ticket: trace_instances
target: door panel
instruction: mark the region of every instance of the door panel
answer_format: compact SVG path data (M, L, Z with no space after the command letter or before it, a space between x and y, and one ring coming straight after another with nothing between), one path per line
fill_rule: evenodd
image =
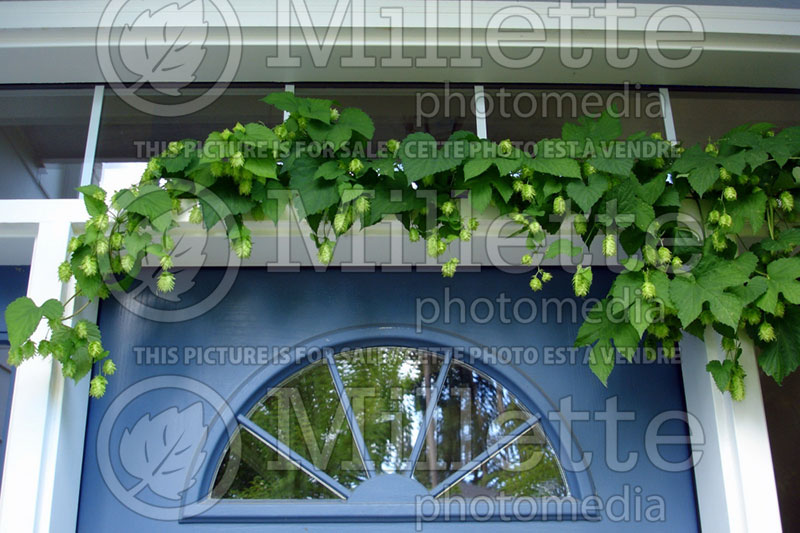
M266 390L301 368L286 356L314 359L328 347L343 347L351 343L378 346L390 339L421 347L460 343L464 357L524 398L542 417L545 434L561 451L563 465L583 451L593 454L587 472L565 474L572 492L584 499L596 494L604 509L597 520L548 519L535 522L494 522L491 527L501 531L662 531L698 531L692 469L664 470L690 456L686 424L680 413L685 411L680 366L674 362L619 365L604 388L583 361L584 351L570 350L580 324L581 300L572 314L571 291L569 275L556 275L541 293L528 291L525 275L486 269L479 273L459 272L453 279L443 279L438 272L355 272L327 271L271 272L241 269L228 295L204 315L181 323L161 323L136 316L111 298L103 303L99 312L105 347L112 352L118 368L103 398L90 401L79 513L79 531L343 531L414 531L414 522L377 523L373 512L338 513L337 523L325 523L318 506L306 521L279 524L255 523L264 504L243 501L240 512L220 513L213 524L194 517L197 507L190 509L182 523L176 520L179 498L208 492L232 429L214 421L215 407L232 415L248 412ZM221 279L220 270L202 269L181 303L165 301L143 292L149 305L176 308ZM170 456L174 469L165 469L154 462L160 448L190 443L203 443L190 461ZM422 524L425 531L485 531L485 523L470 521L460 523L431 522ZM612 405L626 417L618 423L618 446L614 446L604 418ZM581 413L568 431L563 431L564 406L557 413L560 402ZM608 288L613 278L609 272L595 272L595 288ZM652 445L656 428L660 436L673 435L679 443ZM634 456L635 464L621 468L613 465ZM170 435L173 421L181 427L180 435ZM158 467L158 476L147 470L147 465Z

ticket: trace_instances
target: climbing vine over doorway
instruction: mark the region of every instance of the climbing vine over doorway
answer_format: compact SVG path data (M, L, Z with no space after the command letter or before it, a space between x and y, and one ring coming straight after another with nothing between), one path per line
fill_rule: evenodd
M800 364L800 262L795 252L800 240L794 193L800 185L800 126L777 131L769 124L743 125L708 145L685 148L643 131L622 140L620 123L612 111L563 126L561 138L538 141L534 157L507 140L496 144L461 130L441 144L424 131L382 144L379 154L367 156L375 125L367 114L356 108L339 109L332 100L299 98L290 93L274 93L263 100L288 114L287 120L273 127L255 122L209 133L208 139L173 141L164 153L150 161L138 184L110 196L96 184L79 188L91 219L69 245L69 258L57 270L63 283L75 278L75 292L65 303L53 298L39 305L25 296L11 303L5 312L10 344L9 361L16 365L36 355L58 359L64 376L79 380L97 364L89 394L101 397L116 366L102 345L99 327L83 319L70 326L64 309L69 300L90 301L130 288L147 254L159 258L158 291L174 290L172 230L181 216L208 229L223 224L236 255L248 258L253 244L247 222L268 219L277 222L290 202L311 228L320 264L331 263L337 239L357 225L364 228L394 216L402 222L411 241L425 240L428 254L436 259L447 252L454 240L469 241L479 222L473 215L494 208L514 229L508 236L525 235L530 252L520 261L531 268L530 289L538 292L557 272L539 267L542 260L583 254L572 238L578 235L587 246L600 238L602 254L624 265L605 297L592 308L576 339L576 345L589 347L589 367L605 385L618 353L631 360L641 343L671 356L684 331L701 337L708 325L720 333L726 358L707 365L719 388L740 401L745 395L740 338L749 337L757 345L759 367L779 383ZM592 283L592 267L578 264L571 281L576 297L586 297ZM454 257L442 263L442 276L454 276L460 259ZM46 338L37 342L29 339L43 319L50 330ZM684 216L689 206L696 218Z

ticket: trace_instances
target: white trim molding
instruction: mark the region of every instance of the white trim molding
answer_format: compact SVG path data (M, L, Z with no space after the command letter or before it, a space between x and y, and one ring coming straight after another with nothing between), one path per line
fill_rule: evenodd
M88 377L77 384L63 378L59 363L50 358L35 358L17 368L12 399L0 502L0 533L35 532L40 533L74 530L76 525L88 398ZM53 273L66 256L66 246L73 230L70 221L51 221L39 223L32 258L27 293L36 303L55 297L63 297L67 288ZM42 339L46 328L42 324L33 337L34 341ZM96 319L96 306L93 315L81 316Z
M702 422L704 442L693 442L694 472L698 502L698 509L702 530L718 533L780 533L782 529L773 466L757 364L752 342L742 340L743 352L740 359L747 375L745 379L746 397L742 402L734 402L728 393L721 394L705 367L709 361L725 359L718 334L708 327L704 342L687 334L681 344L681 362L687 410Z
M188 3L181 20L204 22L185 29L203 37L203 46L218 63L238 57L238 69L224 82L393 82L564 83L677 85L800 88L800 9L728 6L587 2L532 2L460 0L294 0L216 0L207 4L218 9L215 17L205 17L196 3ZM5 67L0 75L0 83L98 83L115 81L104 75L98 60L97 35L109 35L102 46L142 48L148 32L129 33L121 44L116 33L126 20L141 26L161 23L132 12L136 3L83 0L0 1L0 61ZM216 83L227 69L209 59L194 72L196 81ZM119 67L115 77L134 84L141 76ZM674 58L693 57L697 58L684 64Z

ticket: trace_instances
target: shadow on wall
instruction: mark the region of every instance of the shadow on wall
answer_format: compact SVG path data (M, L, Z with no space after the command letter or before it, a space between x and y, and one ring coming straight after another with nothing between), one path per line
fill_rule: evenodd
M797 400L800 396L800 373L796 372L787 377L781 387L770 377L761 374L761 384L763 392L772 455L778 492L783 531L800 531L800 509L797 505L797 494L800 494L800 462L797 458L797 443L800 439L800 404Z

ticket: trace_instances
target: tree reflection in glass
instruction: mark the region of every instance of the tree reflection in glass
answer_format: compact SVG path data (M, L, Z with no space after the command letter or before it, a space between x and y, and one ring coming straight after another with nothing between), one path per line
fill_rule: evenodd
M437 496L568 496L568 490L557 456L531 412L504 386L466 364L426 351L403 347L377 347L341 352L328 361L315 361L270 390L242 420L243 426L225 451L211 497L243 499L297 499L342 498L371 475L410 475ZM290 460L275 451L282 442L298 456ZM372 460L374 473L364 466ZM352 415L342 407L350 403Z

